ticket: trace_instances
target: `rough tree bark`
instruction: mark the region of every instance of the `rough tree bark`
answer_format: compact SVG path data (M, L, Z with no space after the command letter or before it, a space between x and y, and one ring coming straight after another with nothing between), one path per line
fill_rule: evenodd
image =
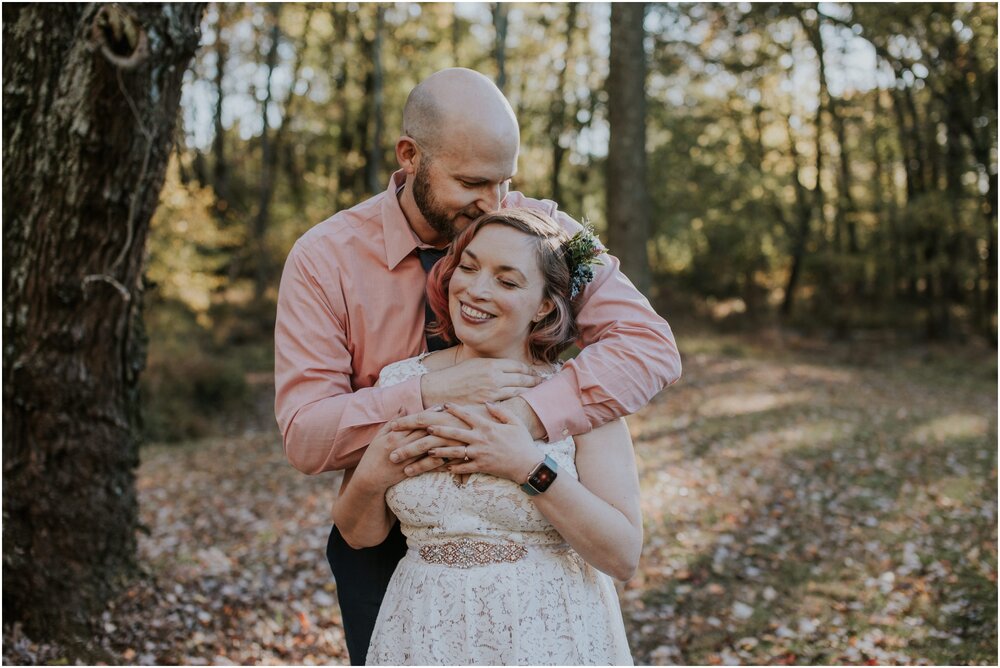
M145 355L141 323L141 268L148 223L156 205L172 143L183 74L198 44L202 5L136 4L5 4L3 8L3 180L4 276L3 427L3 608L6 621L20 620L34 637L53 637L87 631L88 621L135 569L137 510L134 470L139 460L135 425L137 380Z
M609 72L606 85L608 96L609 143L607 163L607 212L609 248L620 260L623 271L643 294L647 294L651 283L647 248L650 208L646 179L646 143L645 82L647 69L644 45L644 29L645 3L612 3Z

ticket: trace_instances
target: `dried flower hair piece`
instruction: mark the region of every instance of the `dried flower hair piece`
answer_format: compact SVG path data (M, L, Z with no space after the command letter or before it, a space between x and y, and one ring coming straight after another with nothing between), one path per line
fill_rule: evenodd
M570 271L570 299L574 299L594 277L592 266L601 264L598 256L607 251L597 237L592 225L585 223L583 228L568 241L563 244L563 255Z

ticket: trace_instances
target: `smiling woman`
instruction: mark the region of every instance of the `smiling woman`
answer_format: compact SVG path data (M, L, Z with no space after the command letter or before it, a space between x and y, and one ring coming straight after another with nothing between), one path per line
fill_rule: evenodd
M466 345L476 345L483 356L514 359L530 364L541 362L552 363L575 339L578 334L569 297L571 273L563 255L564 244L570 240L568 234L551 219L537 212L524 209L507 209L479 218L458 236L447 256L435 266L428 279L428 301L437 319L428 330L448 341L462 340Z
M372 633L366 660L373 664L480 665L525 665L631 664L631 660L612 577L629 579L637 567L643 537L635 460L627 427L619 419L575 437L535 440L515 414L496 404L446 405L426 427L426 434L441 441L426 453L436 468L414 476L414 459L398 455L385 427L366 449L357 468L347 471L332 514L342 536L354 549L382 544L398 519L408 550L392 575ZM585 230L572 239L553 219L534 210L511 208L477 218L463 231L428 277L428 299L437 319L432 328L456 346L393 363L382 370L378 385L386 388L439 371L491 359L514 364L530 379L547 378L558 371L557 357L577 336L572 297L580 271L602 249Z

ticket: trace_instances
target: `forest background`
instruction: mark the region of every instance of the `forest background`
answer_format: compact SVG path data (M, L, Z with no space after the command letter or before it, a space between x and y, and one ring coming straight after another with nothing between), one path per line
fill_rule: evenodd
M271 412L275 299L284 259L294 241L314 224L383 190L392 172L404 98L416 83L438 69L458 65L482 71L505 91L521 124L521 155L513 189L555 201L574 218L592 222L632 279L676 329L686 377L631 423L643 468L649 552L641 576L622 595L636 659L662 662L991 662L996 654L997 14L995 4L637 4L639 15L605 3L247 3L208 3L201 18L201 44L183 75L178 122L141 267L145 368L138 376L142 449L140 559L156 586L130 586L104 615L92 645L41 645L5 621L4 661L59 661L98 656L113 662L342 661L337 618L325 627L307 610L246 599L255 586L336 610L322 560L321 529L293 559L294 517L303 504L323 516L321 482L285 470ZM808 456L782 469L742 467L754 457L748 449L728 479L731 454L759 436L766 451L783 438L807 446ZM827 536L842 562L822 587L804 584L829 562L823 538L793 535L786 522L805 530L841 502L848 518ZM231 569L270 541L282 547L263 566L262 582L231 584ZM201 517L205 495L221 490L212 507L237 503L253 518L236 518L225 529ZM780 606L788 581L800 584L795 622L776 623L763 609ZM857 521L908 526L891 544L856 536ZM815 412L783 413L814 391L827 398ZM659 449L665 441L703 467L689 469ZM197 536L209 542L183 560L170 557ZM911 491L929 504L926 512L898 507ZM714 552L697 543L721 523ZM792 468L792 491L769 487ZM245 519L253 538L226 534ZM731 580L727 562L742 560L746 570ZM871 555L839 553L860 540ZM761 577L761 553L778 565ZM140 622L140 602L159 612ZM743 500L727 509L726 486ZM915 427L907 419L922 410L928 421ZM776 496L756 509L761 488ZM709 390L724 379L729 395ZM287 511L273 517L260 504Z
M217 408L245 397L244 370L269 371L274 302L284 258L294 240L313 224L386 188L405 97L414 84L435 70L458 64L490 74L507 94L522 125L522 152L514 189L557 201L571 216L592 221L624 262L626 271L666 315L685 314L750 329L776 324L842 340L867 338L889 341L996 339L996 19L989 5L651 5L640 35L649 59L645 85L645 193L608 166L608 116L630 99L608 92L609 6L602 4L414 4L209 6L201 48L186 77L177 146L151 233L146 303L151 345L147 372L147 431L155 440L188 437L210 428ZM611 211L605 203L616 196L625 204Z

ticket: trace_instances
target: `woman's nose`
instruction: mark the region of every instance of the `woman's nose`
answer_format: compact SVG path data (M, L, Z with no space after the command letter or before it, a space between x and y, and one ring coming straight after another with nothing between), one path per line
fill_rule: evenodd
M485 272L480 272L471 283L467 286L467 291L471 297L478 299L482 299L489 296L489 279L485 274Z

